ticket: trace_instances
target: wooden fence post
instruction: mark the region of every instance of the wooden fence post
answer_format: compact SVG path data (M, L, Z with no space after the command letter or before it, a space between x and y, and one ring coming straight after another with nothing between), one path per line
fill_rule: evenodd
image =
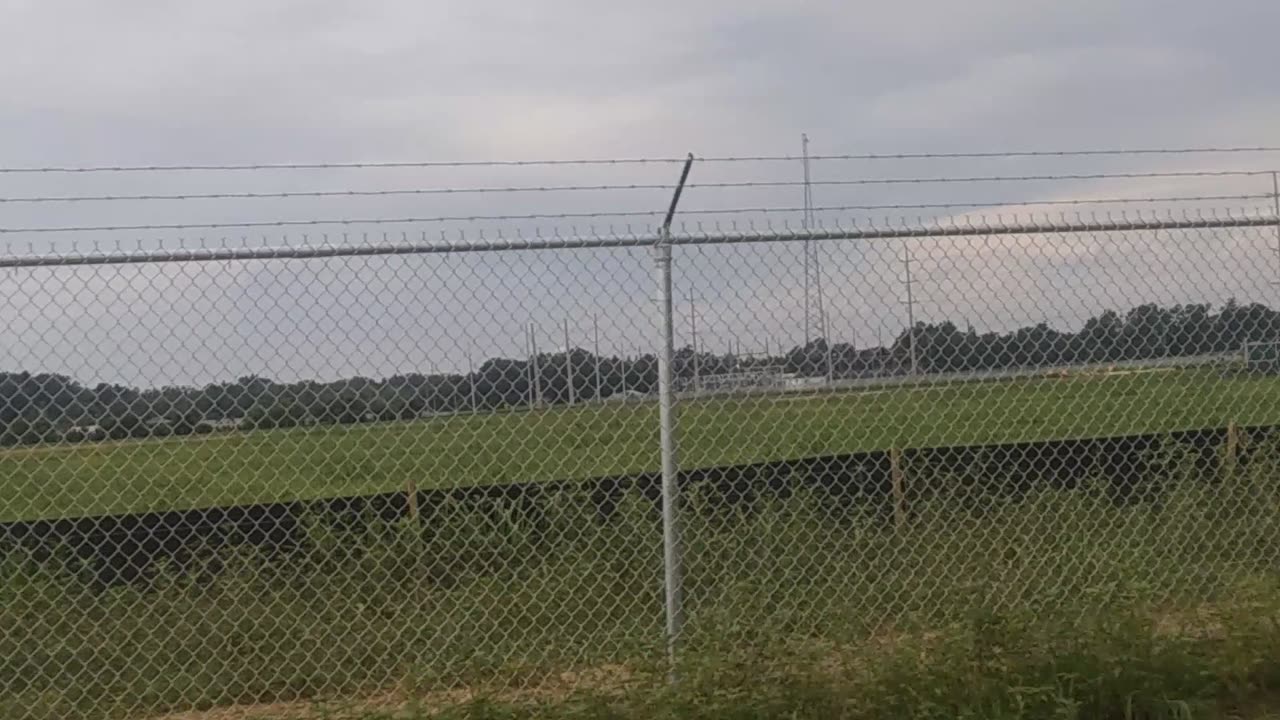
M1237 465L1239 449L1239 429L1236 423L1233 421L1228 424L1226 434L1224 454L1222 465L1222 469L1224 478L1233 478Z
M902 467L901 451L896 448L891 448L889 453L893 500L893 510L895 526L898 530L902 530L906 525L907 517L905 490L905 473Z
M407 516L412 523L416 524L418 520L418 494L415 480L411 477L406 480L406 498Z

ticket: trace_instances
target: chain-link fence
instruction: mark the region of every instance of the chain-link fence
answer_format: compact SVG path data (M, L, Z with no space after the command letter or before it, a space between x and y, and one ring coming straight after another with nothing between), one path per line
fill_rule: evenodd
M0 257L5 368L0 378L0 709L6 717L149 717L187 708L314 698L443 697L458 689L543 693L661 681L667 671L746 654L781 663L793 652L824 654L944 626L978 611L1094 610L1118 596L1194 606L1279 568L1280 498L1273 430L1280 421L1280 265L1274 214L1196 212L1016 220L753 227L429 241L204 245L197 249L35 253Z

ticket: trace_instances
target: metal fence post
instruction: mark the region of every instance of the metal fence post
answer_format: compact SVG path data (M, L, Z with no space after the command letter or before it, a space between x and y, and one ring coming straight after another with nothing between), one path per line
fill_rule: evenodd
M654 250L659 290L660 326L658 358L659 413L661 456L666 639L671 681L677 681L676 667L678 643L683 624L682 583L682 548L679 522L677 444L673 402L672 367L674 352L672 257L670 225L694 158L691 153L686 161Z
M674 673L677 641L683 624L681 554L678 509L677 504L678 482L677 447L675 435L672 379L673 345L672 252L668 233L664 230L663 237L654 250L660 291L660 347L658 353L659 414L661 454L665 608L667 649Z

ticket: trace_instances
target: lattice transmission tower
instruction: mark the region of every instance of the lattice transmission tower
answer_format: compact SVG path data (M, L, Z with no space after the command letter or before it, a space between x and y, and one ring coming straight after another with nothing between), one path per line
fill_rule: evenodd
M802 243L804 282L803 280L803 327L804 342L806 347L814 340L820 338L826 339L828 334L823 289L821 263L817 245L813 241L806 239ZM803 190L803 210L802 227L807 230L816 227L814 217L809 154L808 150L809 140L806 134L802 134Z

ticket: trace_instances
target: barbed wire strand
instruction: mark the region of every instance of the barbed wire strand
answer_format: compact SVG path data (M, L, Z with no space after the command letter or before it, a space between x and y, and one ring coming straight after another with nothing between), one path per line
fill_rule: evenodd
M1074 180L1123 179L1200 177L1263 176L1271 175L1274 170L1217 170L1213 171L1166 171L1066 174L915 177L899 178L864 178L802 181L757 181L694 183L685 186L691 188L791 187L807 185L839 186L868 185L931 184L951 184L1001 182L1059 181Z
M461 187L366 190L337 190L258 192L59 196L28 196L0 197L0 204L95 202L225 200L396 196L421 195L492 194L656 190L672 190L673 184L653 184L622 184L588 185ZM1273 170L1223 170L1219 171L1186 171L994 176L949 176L894 178L864 178L804 181L800 180L777 180L688 183L685 188L729 189L774 187L879 185L916 184L946 184L1114 179L1252 176L1271 175Z
M138 165L0 167L0 174L21 174L171 172L219 172L293 170L428 168L562 166L669 164L685 162L687 158L653 158L620 158L541 160L424 161L322 162L282 163Z
M219 172L297 170L489 167L579 166L639 165L648 164L675 164L684 162L686 157L635 157L631 158L606 158L507 160L441 161L306 162L282 163L135 165L0 167L0 174L111 173L154 172ZM985 158L1170 155L1262 153L1280 152L1280 146L1235 146L1230 147L1150 148L1111 148L1105 149L960 152L879 153L812 155L809 160L980 159ZM787 155L756 155L752 156L717 156L695 157L695 161L710 163L756 162L795 162L803 160L801 156Z
M809 208L815 212L828 212L854 210L937 209L986 207L1069 206L1116 204L1147 204L1180 202L1270 200L1274 196L1270 194L1238 194L1226 195L1098 198L1094 199L1033 200L1002 200L959 202L830 205ZM798 207L767 207L749 208L744 210L763 213L778 212L803 212L805 208ZM694 210L682 211L682 214L735 213L740 210Z
M673 186L661 184L617 184L611 185L517 186L504 187L436 188L414 188L406 189L256 192L112 195L0 197L0 203L102 202L125 201L176 201L242 199L271 199L416 195L489 194L535 192L615 191L624 190L668 190Z
M814 161L858 160L952 159L1061 157L1168 155L1264 153L1280 152L1280 146L1240 146L1233 147L1114 149L1055 150L1039 151L940 152L927 153L877 153L810 155L807 160ZM701 162L714 163L726 162L801 162L806 158L796 155L760 155L756 156L712 156L696 158Z
M542 213L484 215L457 215L387 218L343 218L194 223L77 226L0 227L0 234L105 232L112 231L138 231L338 225L422 224L448 222L460 222L647 217L662 216L663 210L626 210L617 211ZM1240 194L1236 195L1212 195L1049 200L996 200L965 202L826 205L810 208L815 212L832 212L858 210L952 209L987 207L1072 206L1118 204L1145 204L1206 201L1244 201L1273 199L1271 194ZM755 206L727 208L698 208L682 210L679 215L771 214L804 212L805 208L797 206Z

